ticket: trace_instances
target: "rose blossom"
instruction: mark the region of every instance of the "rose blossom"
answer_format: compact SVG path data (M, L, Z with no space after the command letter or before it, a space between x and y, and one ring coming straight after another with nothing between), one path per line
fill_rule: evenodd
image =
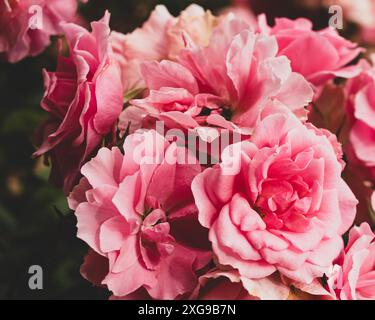
M171 61L177 59L179 53L185 46L183 35L185 32L197 46L206 46L209 44L213 31L226 16L225 14L218 17L212 15L211 11L206 11L200 6L193 4L183 11L181 13L177 18L175 23L171 25L167 31L168 47L168 57Z
M156 7L142 27L126 35L114 32L112 38L115 53L122 68L125 92L130 92L139 89L143 89L145 86L140 73L140 64L144 61L159 61L165 59L170 59L174 60L177 56L180 50L184 48L183 33L188 34L195 43L203 46L207 45L214 29L224 17L214 17L210 11L206 11L200 6L193 4L187 8L176 18L171 15L165 6L161 5L156 6Z
M343 247L342 236L352 224L355 214L357 201L351 191L341 178L342 164L338 161L336 152L325 134L317 134L317 129L306 127L292 113L288 114L274 114L267 117L257 126L251 139L228 148L222 153L222 163L204 171L193 180L192 189L199 211L199 220L204 227L209 228L209 237L219 264L237 269L242 277L250 279L262 279L271 275L276 271L296 282L308 284L327 271Z
M353 227L350 232L348 245L337 260L331 274L328 279L328 286L333 295L342 300L375 300L375 294L375 235L367 223L363 223L360 227Z
M351 145L349 137L351 128L356 121L354 117L353 101L354 101L352 94L348 94L348 90L355 92L363 86L361 79L365 80L364 76L354 78L348 81L348 85L328 83L321 92L319 98L314 101L309 114L309 121L319 128L325 128L336 135L331 135L331 139L337 139L344 143L344 152L346 161L343 177L359 202L356 215L355 223L359 224L366 221L370 222L369 207L369 201L372 191L371 175L360 160L356 156L354 150L358 144ZM335 148L342 153L341 146Z
M43 142L35 155L39 156L45 154L51 158L52 164L51 180L56 184L64 187L65 192L69 192L78 179L80 167L87 161L102 142L103 138L111 132L122 109L123 92L121 82L120 71L117 64L112 61L109 38L110 30L108 25L109 21L109 15L107 12L101 21L92 23L92 33L75 24L67 24L63 25L71 55L67 57L60 55L56 72L44 72L45 94L41 104L42 108L50 114L50 119L39 129L39 140Z
M276 39L273 37L255 34L247 23L236 19L223 21L215 30L207 47L198 46L185 34L186 49L182 50L176 62L166 60L159 62L146 62L141 65L141 71L149 93L144 99L131 100L131 106L125 110L124 118L128 117L128 121L132 121L132 115L145 113L150 116L169 122L173 121L180 126L192 128L202 125L208 125L229 128L241 127L251 131L256 124L265 108L274 104L282 104L299 114L304 114L304 108L312 99L313 92L308 82L299 74L292 72L289 60L284 56L276 57L278 50Z
M183 164L190 155L185 148L177 147L176 143L170 143L154 130L142 133L136 133L127 137L124 144L125 157L117 148L110 149L102 148L96 157L81 168L84 177L69 197L69 203L77 216L78 237L85 241L96 252L109 260L109 271L102 283L118 297L128 296L143 287L153 299L174 299L192 291L197 286L197 277L195 272L205 266L211 258L211 254L204 250L207 237L205 231L198 223L196 206L190 189L192 180L202 170L199 164Z
M347 108L351 129L349 138L351 143L350 147L353 151L355 157L352 161L361 163L369 171L373 178L375 178L375 92L375 70L373 66L365 60L361 60L359 64L361 71L360 75L352 79L346 84L347 104Z
M62 34L63 30L59 24L63 22L72 22L77 20L76 14L77 8L77 0L0 0L0 54L4 53L7 60L12 63L17 62L28 56L35 56L41 53L50 43L50 37L56 35ZM29 22L33 18L37 19L36 12L28 10L33 6L38 6L41 10L41 28L30 28Z
M372 63L362 59L359 63L361 70L360 75L348 81L345 88L347 98L346 105L349 127L349 143L347 144L346 153L349 164L348 182L358 195L360 201L360 205L356 221L358 223L365 221L370 222L374 220L374 216L369 209L370 198L372 193L373 184L375 177L375 163L374 159L375 133L375 127L374 123L375 117L375 101L374 97L375 91L375 70ZM374 60L374 56L371 56L372 60Z
M345 39L338 34L337 29L329 28L314 32L312 23L308 20L304 18L293 20L285 18L280 18L275 20L275 26L268 27L265 15L259 16L259 28L262 33L275 36L277 40L279 48L279 55L287 56L290 59L293 71L300 73L315 86L320 86L332 78L337 77L350 78L358 74L358 68L355 66L347 66L353 59L357 57L362 50L356 44Z

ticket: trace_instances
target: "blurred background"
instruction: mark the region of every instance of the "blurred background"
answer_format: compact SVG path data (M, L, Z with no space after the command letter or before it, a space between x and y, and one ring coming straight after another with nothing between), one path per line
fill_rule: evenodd
M87 250L86 245L76 237L75 218L68 208L63 193L48 184L48 168L44 167L41 160L32 159L31 155L34 151L32 136L37 125L44 119L45 115L39 107L39 103L43 94L42 68L55 70L56 51L56 39L54 44L40 56L24 60L16 64L0 63L0 299L100 299L109 297L107 291L93 286L81 277L79 269ZM172 0L163 1L159 0L91 0L88 4L81 7L81 14L86 21L96 20L102 17L106 8L111 12L111 29L126 33L131 31L145 21L156 4L165 4L174 16L193 2L215 12L229 5L230 0L204 0L200 1ZM316 4L320 1L272 0L250 0L246 3L251 5L255 13L266 12L271 19L275 16L285 16L293 18L304 16L313 20L317 28L326 27L328 19L328 10ZM31 265L40 265L44 270L43 290L30 290L28 286L28 270Z

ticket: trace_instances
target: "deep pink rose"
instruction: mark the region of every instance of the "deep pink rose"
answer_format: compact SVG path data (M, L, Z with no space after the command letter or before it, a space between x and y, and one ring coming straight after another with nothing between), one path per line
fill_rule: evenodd
M362 71L360 75L348 81L346 85L347 101L347 109L349 116L349 121L351 126L350 137L351 146L349 147L353 150L355 157L351 161L358 162L370 171L373 179L375 179L375 71L374 67L364 60L361 60L359 64Z
M140 75L140 65L142 61L156 60L160 60L167 57L167 41L165 36L167 28L173 23L174 18L164 6L159 5L154 9L149 18L142 27L137 29L131 33L125 35L114 31L111 36L112 43L116 59L121 67L122 73L122 79L125 93L130 91L145 88Z
M18 61L28 56L35 56L41 53L50 43L50 37L56 35L62 34L63 30L59 23L68 22L73 22L77 20L76 14L77 8L77 0L0 0L0 54L4 53L7 60L13 63ZM40 10L41 17L38 16Z
M325 134L318 134L316 128L307 127L296 118L292 113L269 115L255 129L254 134L250 140L233 145L223 152L221 164L206 170L194 179L192 189L199 211L199 219L202 225L209 228L209 236L215 254L220 265L230 266L238 270L242 278L261 279L269 276L277 271L296 282L308 284L328 270L343 246L342 236L352 224L355 216L357 201L351 191L341 178L342 165L337 158L337 152Z
M92 23L92 33L75 24L67 24L63 25L71 54L67 57L60 55L56 72L50 72L44 71L45 89L45 94L41 104L42 108L50 114L50 118L39 131L40 139L42 143L35 155L39 156L45 154L51 158L52 166L51 180L57 185L64 187L65 192L69 192L79 177L80 168L93 154L102 143L103 138L111 132L122 109L123 99L123 92L119 67L113 60L111 56L112 52L109 40L110 30L108 25L109 21L109 15L107 12L102 20Z
M90 249L84 259L83 263L80 268L80 272L82 276L96 286L102 286L102 282L108 273L109 268L108 259L97 253L94 250Z
M133 106L126 109L124 117L131 121L134 114L145 114L169 122L174 121L177 125L189 128L207 125L235 129L239 127L244 128L249 132L255 126L265 108L273 104L281 104L301 115L305 114L304 107L312 100L313 92L308 82L299 74L292 72L289 60L284 56L276 56L278 49L275 37L254 34L247 23L234 19L226 19L214 31L208 46L203 47L196 44L185 34L186 48L179 53L178 62L165 60L161 62L146 62L141 65L141 71L149 93L144 99L137 99L130 102Z
M367 223L363 223L360 227L353 227L350 232L347 246L335 263L335 264L328 280L328 286L334 296L341 300L375 300L375 235Z
M308 20L303 18L292 20L285 18L276 19L274 27L268 27L265 15L261 15L259 19L259 28L262 33L275 36L277 40L279 48L279 55L287 56L290 59L293 71L300 73L315 86L320 86L332 78L337 77L350 78L358 74L358 69L354 66L347 66L353 59L357 57L362 50L356 44L341 37L336 30L332 28L328 28L318 31L314 31L312 23Z
M200 164L187 161L191 156L185 148L177 147L176 143L171 144L155 131L150 131L143 133L138 133L128 136L124 145L125 156L116 148L110 149L102 148L94 159L82 167L83 177L79 185L74 189L69 198L70 207L74 210L78 220L78 237L85 241L95 251L107 259L109 263L109 271L102 283L118 297L125 297L143 288L155 299L174 299L193 291L197 284L196 271L204 267L211 258L211 254L206 250L209 246L205 229L200 226L197 219L197 210L191 190L191 182L196 175L201 172Z

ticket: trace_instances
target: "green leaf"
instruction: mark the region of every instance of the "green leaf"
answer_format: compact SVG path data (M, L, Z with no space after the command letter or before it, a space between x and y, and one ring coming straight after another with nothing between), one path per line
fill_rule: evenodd
M17 223L15 218L5 207L0 204L0 230L8 230L13 229L15 228Z
M126 104L130 101L138 96L146 89L142 88L139 88L141 89L136 89L129 91L126 94L125 92L124 101L123 99L124 104Z
M32 133L37 125L40 124L44 117L43 113L39 112L36 112L36 110L27 108L27 109L16 110L9 115L4 121L2 125L2 130L1 128L2 133L10 133L21 132Z

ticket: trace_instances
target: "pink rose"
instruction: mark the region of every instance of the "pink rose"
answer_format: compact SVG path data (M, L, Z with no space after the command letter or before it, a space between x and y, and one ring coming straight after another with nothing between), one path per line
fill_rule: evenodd
M77 0L0 0L0 54L4 53L7 60L12 63L17 62L28 56L35 56L41 53L50 43L50 37L64 33L60 23L65 22L72 22L77 20L76 14L77 8ZM41 16L38 17L39 12L39 8Z
M303 18L292 20L285 18L276 19L274 27L268 27L265 16L261 15L259 19L259 27L262 33L275 36L277 40L279 48L279 55L287 56L290 59L293 71L301 74L315 86L320 86L332 78L337 77L350 78L358 74L358 68L354 66L346 67L353 59L357 57L362 50L356 44L341 37L335 29L329 28L314 32L312 23L308 20Z
M110 30L108 25L109 21L109 15L107 12L101 21L92 23L92 33L75 24L67 24L63 25L70 51L70 56L59 56L58 61L57 72L44 72L45 87L46 91L40 106L50 114L50 118L42 127L39 133L42 143L35 155L39 156L45 154L51 158L52 164L51 180L57 185L64 187L65 192L69 192L78 180L81 166L89 159L102 143L104 137L110 134L122 109L123 101L123 89L121 83L120 71L117 64L113 62L109 38Z
M114 48L115 57L121 67L122 73L122 79L125 93L131 91L144 88L144 85L140 76L140 64L142 61L155 60L160 60L168 56L166 34L168 27L173 23L174 17L168 11L165 6L158 5L152 13L150 17L142 27L126 35L114 31L111 36L112 44Z
M369 199L372 193L372 187L370 182L371 176L359 159L355 155L354 150L358 144L349 144L349 136L352 125L356 121L354 117L353 94L347 94L351 91L356 92L363 86L363 81L366 77L357 77L348 81L348 86L336 85L329 83L324 87L318 99L315 100L311 107L311 111L309 114L309 120L316 126L320 128L325 128L337 135L330 134L330 139L338 152L340 160L343 157L341 147L335 140L338 140L344 143L346 164L341 160L345 166L345 170L343 173L343 177L355 195L359 202L356 215L355 223L359 224L365 221L370 221L369 208Z
M222 155L222 163L204 171L193 180L192 189L199 211L199 220L204 227L209 228L209 237L219 264L237 269L241 277L249 279L262 279L271 275L276 271L296 282L308 284L326 272L343 247L342 236L349 228L353 222L356 210L357 201L351 191L341 178L342 165L337 158L337 153L325 134L317 134L317 130L305 126L292 113L270 115L260 122L250 140L233 145L225 150Z
M180 50L184 48L184 44L183 33L188 34L195 43L203 46L207 45L214 29L224 17L214 17L210 11L206 11L200 6L193 4L187 8L176 18L171 15L165 6L161 5L156 6L156 7L142 27L137 29L131 33L125 35L120 33L113 33L112 38L113 43L117 57L122 67L125 92L131 92L138 89L144 89L145 85L141 77L140 68L141 63L145 61L160 61L164 59L170 59L174 60L177 56Z
M177 59L180 51L185 48L184 37L184 33L188 35L195 44L201 46L207 46L214 31L214 30L225 17L225 15L217 17L212 15L210 11L206 11L201 7L195 4L192 4L181 13L167 31L168 47L168 57L171 61Z
M333 295L342 300L375 300L375 235L367 223L363 223L360 227L353 227L350 232L347 246L335 263L334 267L328 279L328 286Z
M165 60L161 62L146 62L141 65L141 71L149 93L144 99L131 100L132 107L126 109L124 113L129 114L129 121L132 121L132 114L144 114L169 122L174 121L176 125L191 128L207 125L234 129L240 127L250 131L256 124L264 110L271 105L284 105L295 112L302 115L306 112L304 108L312 99L313 92L308 82L299 74L292 72L289 60L285 56L276 57L278 49L276 39L270 36L258 35L251 31L248 24L240 20L224 20L215 30L207 47L198 46L186 35L186 49L182 50L176 62ZM138 108L138 112L133 111L134 107Z
M109 263L109 270L102 283L118 297L126 297L143 287L153 299L174 299L192 291L197 285L197 271L205 266L211 259L211 254L206 250L209 246L205 229L200 226L197 219L197 211L190 187L193 179L202 170L199 164L183 164L194 162L185 148L177 147L176 143L171 144L155 131L132 134L124 142L124 157L118 148L108 149L103 147L95 158L82 167L83 178L78 186L74 189L69 198L70 207L74 210L78 220L78 237L85 241L92 249L107 259Z
M346 84L347 102L347 109L349 116L349 121L351 126L350 137L349 137L351 144L350 148L352 149L355 157L351 161L358 162L368 169L373 178L375 178L375 71L374 67L364 60L361 60L359 64L362 71L360 75L352 79Z

